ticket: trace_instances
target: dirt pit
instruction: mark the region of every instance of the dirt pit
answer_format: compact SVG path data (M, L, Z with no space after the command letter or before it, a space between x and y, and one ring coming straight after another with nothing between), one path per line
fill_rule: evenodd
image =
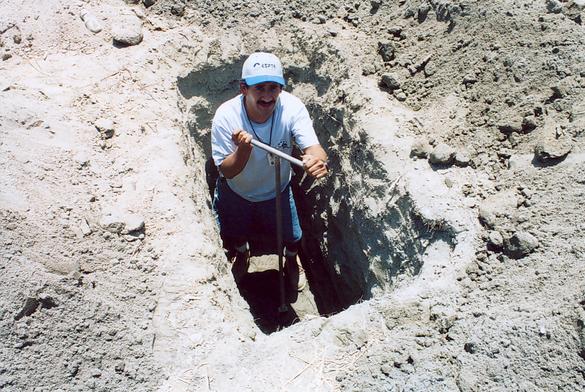
M307 303L298 305L303 309L315 308L313 315L333 315L356 303L373 298L376 287L380 293L390 288L401 275L416 276L422 268L425 251L436 241L441 241L454 248L456 234L444 218L427 218L419 211L409 192L401 192L399 185L401 178L389 172L373 151L374 147L353 125L356 111L340 111L336 103L338 91L333 85L330 74L321 75L320 70L310 66L291 65L285 75L287 82L286 90L306 100L319 139L328 151L332 173L327 179L316 182L306 177L302 171L296 171L292 181L294 193L304 234L300 256L308 275L310 291L315 302L301 296ZM210 197L213 193L218 173L210 158L210 127L212 116L219 105L239 93L239 75L244 57L234 62L213 67L206 65L178 79L178 87L189 132L198 148L194 155L202 151ZM273 331L311 314L289 314L279 318L276 309L278 305L278 276L271 276L266 286L273 289L251 294L249 284L242 290L260 327L264 330ZM263 299L270 296L274 298L271 316L261 317L256 309ZM253 254L274 253L275 239L266 239L267 244L252 244ZM307 58L315 56L308 47ZM294 60L282 60L294 64Z
M431 0L334 2L146 1L57 1L38 4L5 0L0 18L0 330L0 389L8 391L140 390L153 391L235 390L384 391L584 390L585 300L581 205L584 193L584 58L583 1L437 1ZM247 287L235 285L210 208L213 178L208 161L210 120L218 104L236 94L242 59L256 50L275 52L285 64L288 89L306 103L331 162L332 174L319 182L296 176L293 187L304 230L302 256L311 287L291 300L294 312L284 323L275 317L275 256L255 259Z

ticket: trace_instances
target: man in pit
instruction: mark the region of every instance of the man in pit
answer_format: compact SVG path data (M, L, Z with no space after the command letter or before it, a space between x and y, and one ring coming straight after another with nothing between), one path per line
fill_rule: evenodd
M249 56L243 65L240 86L240 95L223 103L216 111L212 125L212 158L220 173L214 196L213 207L218 219L221 235L225 243L235 247L236 255L232 270L237 283L248 271L251 240L276 237L276 222L274 162L272 156L263 150L252 145L253 138L290 155L294 144L303 152L301 157L306 174L317 179L328 174L327 155L319 143L306 107L298 98L283 90L285 83L281 62L274 54L258 52ZM293 196L290 188L291 168L289 161L283 161L281 165L282 234L284 243L285 273L290 286L300 291L306 286L306 278L297 254L302 233Z

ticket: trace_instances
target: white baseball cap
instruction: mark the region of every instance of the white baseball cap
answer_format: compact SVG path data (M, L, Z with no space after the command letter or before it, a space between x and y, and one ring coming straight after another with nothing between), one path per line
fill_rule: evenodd
M243 64L242 71L242 79L250 86L261 83L268 82L275 82L283 86L285 85L285 81L283 75L282 65L279 59L271 53L257 52L250 55Z

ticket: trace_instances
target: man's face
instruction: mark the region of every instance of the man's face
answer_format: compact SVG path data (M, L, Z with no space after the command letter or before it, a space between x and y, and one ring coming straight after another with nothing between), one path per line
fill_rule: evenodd
M246 106L250 116L256 121L262 122L267 120L274 110L278 97L282 90L282 88L280 84L272 82L266 82L247 87L243 82L241 85L241 92L246 98Z

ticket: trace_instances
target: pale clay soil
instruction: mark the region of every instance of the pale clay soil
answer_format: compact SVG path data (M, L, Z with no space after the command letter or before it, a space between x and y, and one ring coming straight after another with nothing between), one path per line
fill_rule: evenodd
M585 391L585 217L582 207L585 196L585 4L584 0L452 1L447 0L357 1L346 4L330 1L117 1L0 1L0 391ZM242 61L257 50L276 52L286 68L287 89L307 103L320 141L329 154L332 174L318 182L297 175L293 182L304 232L301 255L311 287L287 298L292 310L279 316L275 255L255 256L247 281L235 285L210 206L210 122L217 105L236 94Z

